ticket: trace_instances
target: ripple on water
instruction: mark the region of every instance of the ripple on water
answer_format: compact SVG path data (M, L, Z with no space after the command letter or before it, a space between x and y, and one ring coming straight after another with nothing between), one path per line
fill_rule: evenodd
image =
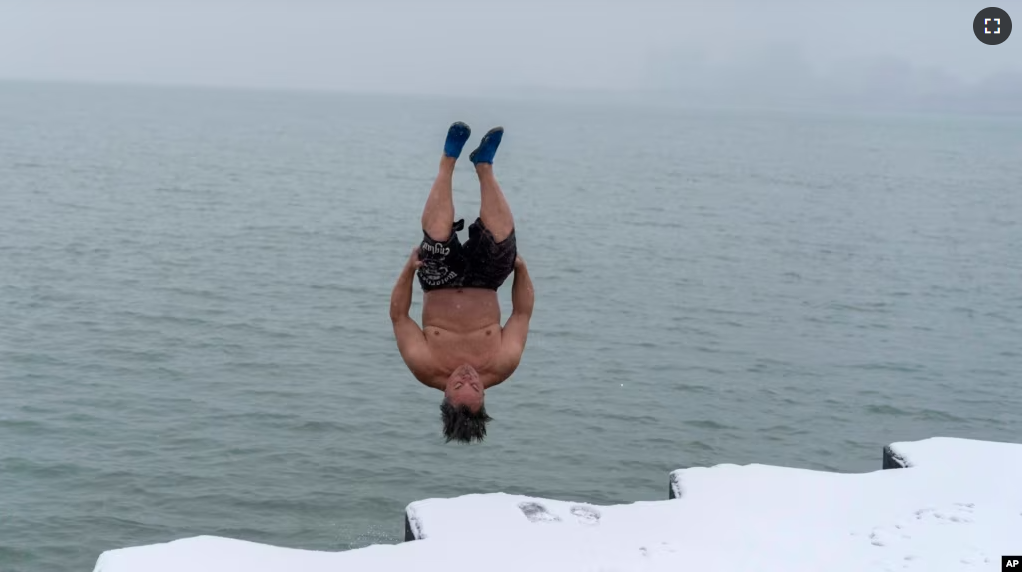
M853 364L845 366L850 369L854 369L868 371L874 371L900 373L913 373L923 371L926 367L921 364L886 362L880 363L876 362Z
M202 318L195 317L191 317L169 314L156 314L127 310L117 310L113 312L115 316L135 320L143 324L185 326L195 328L202 328L216 326L216 323Z
M718 450L712 445L700 440L689 440L682 443L683 450L684 450L690 453L697 453L701 452L706 453L712 453Z
M299 432L314 434L330 434L343 435L348 433L354 428L352 424L334 421L306 421L294 427Z
M807 435L812 433L811 429L801 426L793 426L785 424L776 425L763 429L763 433L771 435L776 435L788 437Z
M687 426L711 430L722 430L735 429L735 427L730 425L721 423L711 419L692 419L690 420L684 420L682 423Z
M949 412L941 410L925 409L913 411L912 415L916 418L923 421L932 421L954 423L965 423L969 421L959 416L954 415Z
M34 419L22 419L0 418L0 429L20 432L27 435L38 435L53 431L51 426L47 423Z
M895 416L902 416L909 415L907 411L897 407L887 404L869 404L864 408L867 413L876 415Z

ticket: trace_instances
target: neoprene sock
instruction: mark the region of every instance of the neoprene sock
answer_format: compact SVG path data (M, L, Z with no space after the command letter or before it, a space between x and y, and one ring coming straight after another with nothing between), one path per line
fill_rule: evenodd
M471 129L467 124L460 122L455 122L449 128L444 147L444 154L449 157L458 158L471 133Z
M473 164L486 163L492 164L495 154L500 143L504 131L502 127L496 127L487 132L482 139L477 149L470 154L470 159Z

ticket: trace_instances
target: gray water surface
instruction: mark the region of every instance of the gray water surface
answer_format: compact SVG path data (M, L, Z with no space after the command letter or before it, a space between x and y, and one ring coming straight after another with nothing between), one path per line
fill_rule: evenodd
M1016 441L1022 436L1022 123L958 117L866 117L668 110L472 100L16 84L0 84L0 570L90 570L102 550L210 534L298 548L340 550L402 539L402 508L415 499L500 491L606 504L667 498L667 471L686 466L754 462L842 471L878 470L884 443L940 435ZM387 314L390 286L420 235L418 217L436 168L446 127L454 119L470 122L477 138L498 123L507 130L495 167L516 216L520 250L534 277L538 300L527 352L516 375L488 395L491 433L483 446L444 444L440 436L439 393L415 383L397 355ZM480 200L472 167L465 160L454 178L458 217L475 218ZM413 316L422 311L417 286Z

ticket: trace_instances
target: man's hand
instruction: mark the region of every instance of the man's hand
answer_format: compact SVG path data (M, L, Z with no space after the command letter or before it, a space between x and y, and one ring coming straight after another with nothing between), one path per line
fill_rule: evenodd
M416 270L421 267L423 263L419 256L421 247L417 246L413 248L409 258L406 264L406 268L410 268ZM517 266L517 260L516 263Z
M517 271L522 270L526 268L526 264L524 260L520 255L516 255L516 258L514 262L514 269Z

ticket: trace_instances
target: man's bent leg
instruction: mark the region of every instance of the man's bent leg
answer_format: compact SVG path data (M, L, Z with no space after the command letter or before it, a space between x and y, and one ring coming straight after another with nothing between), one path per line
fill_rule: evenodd
M455 213L454 208L452 190L452 184L454 168L462 149L470 134L469 126L459 122L450 126L445 143L444 152L441 159L438 173L424 207L421 219L421 224L424 231L429 237L438 242L445 242L449 237Z
M481 197L480 218L469 227L469 241L465 244L468 271L463 284L467 287L498 289L512 272L517 252L514 224L510 208L493 173L493 159L503 135L503 129L499 127L491 130L484 136L479 146L470 156L480 180Z
M445 156L441 159L439 172L433 184L423 210L421 221L423 231L432 239L439 242L445 242L449 238L455 214L453 201L452 182L455 162L455 158Z
M426 202L421 220L424 236L420 246L419 255L422 264L417 273L423 291L459 285L466 265L461 245L456 233L463 225L463 221L454 222L454 209L452 191L452 181L455 164L470 133L469 127L463 123L458 122L451 125L448 131L438 173Z
M483 138L478 148L471 154L470 158L475 165L480 182L481 196L480 218L493 237L499 243L509 236L514 228L514 223L510 208L493 172L493 160L503 136L503 128L498 127L489 131Z
M495 177L492 164L481 164L475 166L479 177L481 190L481 198L480 217L486 227L493 235L496 241L500 242L509 236L514 228L514 222L510 207Z

